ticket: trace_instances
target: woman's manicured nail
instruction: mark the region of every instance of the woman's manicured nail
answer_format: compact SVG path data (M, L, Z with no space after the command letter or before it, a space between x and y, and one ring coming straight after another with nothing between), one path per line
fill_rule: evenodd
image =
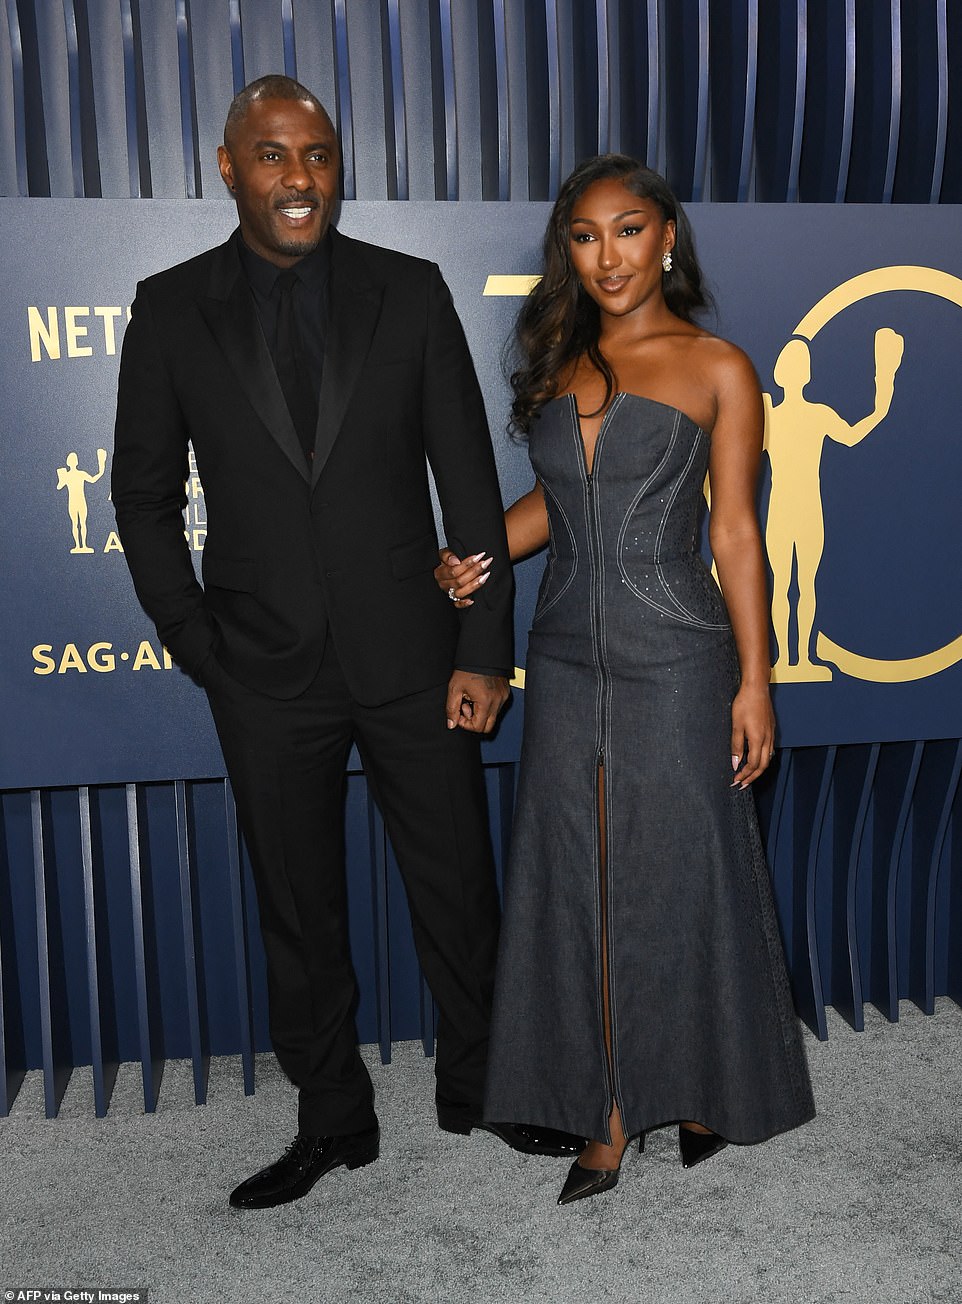
M479 587L486 583L490 576L491 572L489 571L479 577L477 583L478 587Z
M487 557L482 563L482 569L488 570L486 569L491 566L493 561L493 557Z
M736 755L732 755L731 758L733 770L737 770L739 765L740 758Z

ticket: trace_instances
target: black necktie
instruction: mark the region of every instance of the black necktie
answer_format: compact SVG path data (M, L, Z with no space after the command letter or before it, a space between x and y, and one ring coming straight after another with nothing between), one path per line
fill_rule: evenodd
M298 278L291 268L278 274L275 284L275 292L278 296L278 304L275 363L279 381L294 425L307 458L313 456L317 419L317 397L310 378L310 368L306 358L294 308L294 287Z

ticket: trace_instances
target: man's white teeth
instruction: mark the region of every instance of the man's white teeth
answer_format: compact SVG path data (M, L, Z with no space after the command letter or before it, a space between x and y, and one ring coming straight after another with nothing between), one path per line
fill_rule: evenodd
M312 211L311 207L288 208L282 208L280 211L290 218L295 219L306 217Z

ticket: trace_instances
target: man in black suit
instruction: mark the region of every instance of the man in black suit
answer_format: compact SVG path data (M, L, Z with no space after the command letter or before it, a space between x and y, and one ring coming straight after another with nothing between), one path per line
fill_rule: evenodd
M122 351L112 485L119 531L138 596L172 655L208 694L254 870L268 969L272 1038L279 1060L299 1090L297 1137L283 1157L240 1185L230 1197L236 1207L264 1207L297 1198L336 1166L358 1167L378 1158L379 1136L370 1079L358 1053L353 1018L357 986L349 955L343 856L343 782L348 751L356 740L404 875L419 957L439 1007L436 1072L439 1126L464 1135L480 1125L530 1153L575 1154L578 1140L529 1127L480 1121L498 913L478 745L507 697L512 653L512 587L495 466L481 396L459 320L436 265L345 238L330 225L338 198L339 150L331 119L310 91L285 77L266 77L242 90L230 107L218 163L238 208L239 228L225 244L140 283ZM491 553L491 578L472 607L457 612L434 585L437 543L426 464L434 472L447 539L459 555ZM201 589L194 575L181 520L190 440L204 487L208 520Z

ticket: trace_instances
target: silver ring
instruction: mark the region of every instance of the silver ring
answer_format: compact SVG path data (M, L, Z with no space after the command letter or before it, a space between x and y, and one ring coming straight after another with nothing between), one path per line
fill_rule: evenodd
M450 600L455 603L459 600L456 595L455 587L453 585L447 590L447 595Z

